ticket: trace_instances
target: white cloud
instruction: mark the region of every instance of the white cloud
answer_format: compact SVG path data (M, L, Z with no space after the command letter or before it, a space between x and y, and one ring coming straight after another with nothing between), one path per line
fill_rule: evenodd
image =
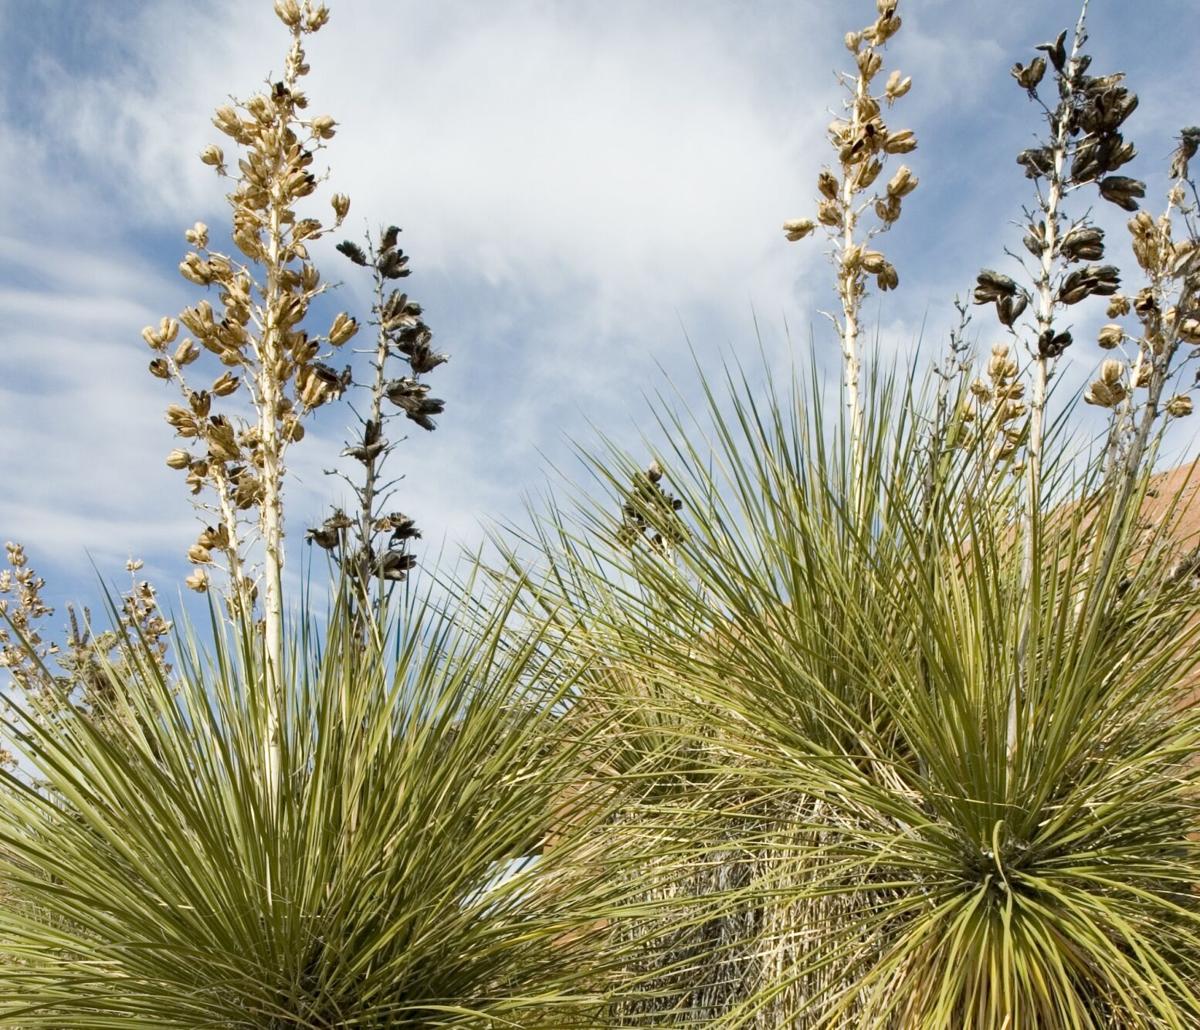
M801 355L815 329L822 364L836 370L836 354L815 308L829 303L820 243L785 245L778 224L811 208L812 178L825 158L824 125L839 96L829 66L847 61L839 45L847 5L710 0L442 2L339 0L330 26L311 42L313 111L330 111L342 125L328 152L333 187L353 196L351 225L397 220L417 273L410 282L452 362L437 373L435 391L449 402L438 433L413 438L397 455L398 470L409 472L399 503L419 517L431 539L477 539L476 516L514 513L521 491L537 484L542 451L563 458L562 434L589 437L588 422L635 441L632 415L663 380L655 363L691 383L685 328L703 364L727 348L755 363L754 312L763 324L769 362L783 367L785 318ZM152 547L180 551L191 533L186 494L160 461L173 442L161 419L162 391L145 373L140 325L189 302L190 292L173 275L181 228L197 218L221 225L221 184L195 157L202 144L221 139L208 118L229 93L246 95L282 64L284 34L265 4L157 2L74 6L72 31L87 34L92 62L85 67L46 48L29 60L29 75L0 106L10 158L1 170L0 315L7 323L0 363L0 475L23 486L0 502L0 528L73 560L102 530L116 554ZM954 292L969 287L976 266L999 258L1023 194L1011 151L1034 126L1006 68L1041 33L1040 21L1074 20L1028 0L1003 25L973 6L928 0L911 8L888 57L917 83L896 116L917 128L923 146L910 160L923 181L896 233L882 242L901 268L902 289L890 298L880 334L885 349L907 351L927 313L926 348L940 349ZM339 416L323 412L312 438L293 453L292 536L338 492L322 472L340 449ZM320 255L327 278L347 278L346 306L365 300L347 265L328 248ZM1165 71L1143 66L1154 103L1147 125L1161 125Z

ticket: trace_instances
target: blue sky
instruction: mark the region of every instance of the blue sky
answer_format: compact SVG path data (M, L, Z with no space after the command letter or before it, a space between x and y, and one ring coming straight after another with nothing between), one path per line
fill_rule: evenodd
M811 213L814 176L828 156L823 130L841 97L832 71L848 64L841 35L874 17L871 0L438 0L332 0L333 19L310 46L312 110L331 113L342 126L327 153L332 188L352 196L351 228L397 222L415 271L408 283L451 361L433 379L448 408L436 433L411 439L393 459L406 476L398 502L426 529L426 552L482 540L481 519L518 516L526 493L543 489L551 462L571 468L569 440L593 441L595 426L634 447L651 420L645 397L672 379L695 396L688 341L707 368L730 356L757 362L756 318L771 369L815 363L836 379L838 351L818 310L833 303L821 243L786 244L779 223ZM96 596L94 571L119 581L126 556L140 555L168 601L175 595L198 524L179 476L162 465L175 440L161 417L169 392L147 374L141 327L194 301L196 291L175 274L187 225L227 221L219 182L195 155L218 136L208 117L231 94L248 96L283 59L285 37L266 0L0 0L0 538L24 541L53 601ZM905 0L903 31L887 48L886 63L915 79L891 121L915 129L921 147L907 159L922 182L884 246L902 281L885 311L867 302L884 354L937 353L979 266L1007 268L1002 247L1020 243L1013 223L1030 194L1014 158L1040 128L1035 113L1007 70L1076 19L1077 4L1058 0ZM1133 169L1160 198L1173 135L1200 120L1200 14L1194 0L1093 0L1090 22L1095 71L1125 70L1142 103L1126 128L1140 151ZM299 535L339 493L322 471L336 462L347 418L327 408L295 455L288 499L292 570L303 549ZM1087 340L1103 312L1080 312L1062 383L1081 384L1101 353ZM330 240L316 256L327 279L348 279L335 305L362 314L368 300ZM1127 259L1120 211L1096 211ZM975 319L981 346L1001 337L983 310Z

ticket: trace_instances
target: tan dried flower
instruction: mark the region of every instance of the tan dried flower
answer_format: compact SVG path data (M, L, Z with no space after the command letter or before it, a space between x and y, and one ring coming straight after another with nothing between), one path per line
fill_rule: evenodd
M917 142L915 136L911 130L905 129L894 133L889 133L883 143L883 149L889 154L902 154L914 151L917 147Z
M889 104L904 96L910 91L912 83L911 77L902 77L899 70L894 70L890 75L885 86L885 96Z
M835 228L842 226L842 204L836 200L823 200L818 206L817 219L823 225Z
M176 350L174 356L174 360L178 366L185 367L194 362L199 356L200 352L194 343L190 338L185 338L179 345Z
M301 22L301 13L299 5L295 0L275 0L274 11L281 21L289 28L298 28Z
M185 578L184 583L190 589L199 593L204 593L208 591L209 580L207 572L202 568L197 568L192 574Z
M311 120L309 127L315 137L325 140L333 138L336 124L332 117L326 115L322 115Z
M212 564L212 556L210 550L199 543L195 543L189 549L187 553L188 560L195 564Z
M907 196L917 188L919 180L914 176L908 166L901 164L887 185L887 193L889 197L900 198Z
M223 523L219 526L207 526L200 534L197 542L200 547L210 550L228 548L230 541L229 532L227 527Z
M225 397L235 393L240 384L239 378L227 372L221 375L217 380L215 380L210 388L212 394L219 397Z
M335 346L340 346L352 339L358 331L358 324L356 320L344 312L337 315L328 333L328 341Z
M861 51L855 56L860 74L864 80L869 82L878 72L882 66L882 56L876 51L872 49Z
M1166 405L1166 413L1172 417L1177 418L1187 417L1193 412L1193 403L1190 397L1183 395L1175 395Z
M813 219L805 219L791 220L783 224L783 229L789 241L798 241L808 236L815 230L816 226Z

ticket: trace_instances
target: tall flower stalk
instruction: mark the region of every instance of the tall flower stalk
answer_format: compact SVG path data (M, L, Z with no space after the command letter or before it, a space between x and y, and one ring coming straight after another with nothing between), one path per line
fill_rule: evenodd
M819 201L816 219L806 218L786 222L783 227L789 241L798 241L814 232L818 223L825 228L832 250L841 315L828 315L838 334L842 352L844 399L849 413L851 465L856 497L861 493L861 475L864 459L864 416L861 395L861 309L870 277L882 292L898 286L898 271L881 252L870 247L874 238L891 228L900 216L902 199L914 190L919 182L906 165L899 166L882 191L871 192L889 156L910 153L918 145L912 130L891 131L882 120L882 104L890 106L911 89L911 79L893 70L880 93L873 86L883 67L882 47L901 29L897 0L876 0L878 18L871 26L847 33L844 44L855 57L856 71L840 77L846 91L845 116L829 124L829 139L837 155L837 172L827 167L818 176ZM873 211L878 223L864 230L863 221L868 211Z
M1087 1L1083 2L1068 51L1065 29L1053 42L1036 47L1046 55L1013 67L1012 76L1044 113L1048 133L1039 146L1022 151L1016 158L1036 187L1037 208L1027 212L1027 230L1022 242L1033 263L1020 259L1032 288L1025 288L1005 274L987 268L979 274L973 300L980 304L994 304L998 319L1018 343L1025 343L1031 359L1031 388L1028 394L1029 416L1024 455L1025 500L1021 522L1021 595L1025 608L1019 651L1024 656L1035 651L1030 638L1040 604L1036 567L1045 462L1046 404L1058 360L1073 341L1070 331L1059 328L1060 313L1092 296L1112 296L1120 286L1120 272L1114 265L1097 263L1104 258L1104 234L1086 215L1072 220L1064 211L1064 201L1074 191L1094 184L1101 198L1132 211L1146 191L1142 182L1114 173L1137 154L1133 144L1124 139L1119 129L1137 105L1137 98L1123 84L1124 74L1088 75L1091 58L1085 54ZM1022 715L1023 677L1013 687L1009 716L1010 758L1016 755ZM1058 98L1052 108L1038 91L1050 67ZM1032 303L1031 332L1026 336L1021 318Z
M193 495L205 494L213 521L187 553L197 569L186 581L194 590L208 590L210 569L222 558L229 577L228 603L234 619L254 618L261 586L261 618L266 658L262 694L269 724L279 724L283 610L281 579L284 557L283 483L287 450L304 436L303 420L312 410L341 395L349 379L318 360L324 350L340 348L357 332L356 321L340 313L326 332L312 332L304 325L312 301L326 289L307 249L329 229L319 220L297 209L320 185L311 165L336 130L329 115L307 116L308 99L298 86L309 70L302 41L326 24L329 10L308 0L277 0L274 10L291 35L282 78L249 99L216 109L214 125L234 142L242 155L231 170L220 147L208 145L200 158L230 184L232 253L211 248L208 227L198 222L185 235L192 248L179 266L184 279L217 292L216 305L207 298L142 333L154 353L150 373L177 386L182 401L167 408L167 421L195 450L183 446L168 455L168 465L185 472ZM205 389L193 387L191 366L206 351L225 368ZM218 412L217 405L236 394L244 382L248 404ZM344 220L350 203L343 194L333 195L334 227ZM180 322L192 334L170 350L180 332Z
M1152 460L1157 430L1192 413L1195 383L1184 385L1179 374L1200 343L1200 238L1196 221L1196 189L1190 177L1190 162L1200 147L1200 127L1183 128L1170 167L1172 182L1162 214L1156 218L1142 210L1128 222L1133 252L1147 284L1132 297L1116 294L1110 299L1108 314L1113 320L1133 315L1139 327L1131 333L1117 320L1104 325L1098 333L1099 346L1114 355L1103 362L1098 378L1089 387L1084 399L1089 403L1112 410L1105 463L1113 514L1105 529L1098 566L1107 572L1113 564L1120 536L1119 522L1134 500L1141 472Z
M343 476L357 500L358 510L353 518L339 508L306 535L308 540L333 553L351 584L359 615L357 624L364 633L373 623L363 615L374 609L378 615L386 609L392 585L404 581L417 560L409 550L410 543L421 536L413 518L399 511L386 511L392 500L396 480L385 479L385 465L398 440L388 438L389 421L400 415L427 432L436 429L432 416L442 414L445 402L429 395L429 386L421 379L449 359L431 348L432 332L423 319L421 305L390 283L410 276L409 258L398 245L399 227L391 226L381 233L377 244L368 237L366 251L352 241L343 241L337 248L355 265L372 270L374 293L371 323L376 329L375 345L369 352L370 381L360 385L369 398L367 415L359 417L361 432L342 453L361 465L361 477ZM408 374L397 375L396 361L406 362Z

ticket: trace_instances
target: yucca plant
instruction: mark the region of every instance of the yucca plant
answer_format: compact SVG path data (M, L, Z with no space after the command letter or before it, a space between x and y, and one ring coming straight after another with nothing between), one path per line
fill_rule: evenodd
M621 796L614 782L587 778L607 749L603 720L565 721L566 699L578 672L534 626L516 634L503 607L468 632L424 602L411 602L398 627L376 625L373 646L362 648L359 625L341 606L327 624L298 626L290 634L277 783L262 737L267 731L254 685L266 643L247 625L226 632L215 612L209 649L188 635L178 640L179 682L166 682L149 658L140 665L139 682L115 696L129 711L102 734L85 711L66 703L53 728L15 713L4 722L21 769L5 776L0 802L0 1024L21 1027L206 1027L597 1026L587 1014L607 994L629 988L623 951L611 944L648 834L601 830Z
M936 468L922 430L924 401L898 379L868 393L864 516L855 500L849 431L830 435L816 389L763 397L733 381L727 404L713 388L706 417L663 419L667 445L658 456L689 530L670 553L622 535L622 504L638 465L617 453L595 460L607 490L569 515L558 509L530 538L561 589L555 603L578 614L575 646L605 654L655 688L630 688L626 704L671 714L673 747L686 740L710 808L726 810L720 864L678 863L675 904L693 907L696 929L679 954L644 952L644 963L661 962L675 992L618 1006L634 1024L653 1008L661 1025L757 1026L1028 1027L1192 1026L1200 1016L1200 907L1195 896L1199 717L1185 706L1195 667L1191 594L1167 573L1170 540L1122 532L1123 583L1097 573L1092 557L1106 531L1102 512L1088 502L1099 475L1049 465L1034 647L1023 651L1021 499L1012 476L979 480L981 443L940 449ZM1008 697L1018 675L1028 684L1028 704L1011 731ZM954 420L947 434L969 440Z

